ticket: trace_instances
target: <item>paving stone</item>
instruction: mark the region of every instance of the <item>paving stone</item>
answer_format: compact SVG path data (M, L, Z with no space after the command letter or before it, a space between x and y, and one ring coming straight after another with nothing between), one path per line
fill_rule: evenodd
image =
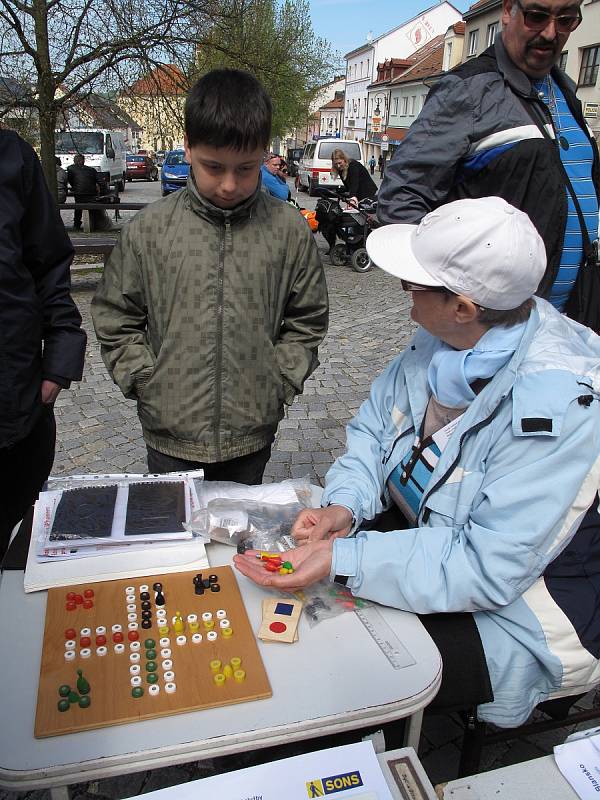
M451 742L460 744L464 732L464 728L447 715L430 714L424 716L422 731L422 738L424 738L434 747L440 747Z

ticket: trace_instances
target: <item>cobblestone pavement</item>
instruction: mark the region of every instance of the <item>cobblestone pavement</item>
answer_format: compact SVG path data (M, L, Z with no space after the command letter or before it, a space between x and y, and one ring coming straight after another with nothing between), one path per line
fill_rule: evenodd
M331 303L331 322L327 339L320 352L321 365L307 383L304 394L293 404L282 422L265 478L270 481L307 475L316 483L321 483L329 465L344 450L345 426L365 397L373 379L410 338L412 327L409 317L409 296L402 292L397 281L378 270L359 275L347 267L334 267L325 260ZM57 405L58 447L53 473L145 470L145 451L134 403L124 399L109 378L102 363L90 318L90 301L99 276L78 273L73 281L73 295L81 311L89 337L86 367L83 381L60 395ZM82 799L96 797L123 798L249 764L248 757L237 757L183 765L73 786L71 796ZM457 716L426 717L419 754L433 783L456 777L462 729ZM564 741L571 728L488 747L484 752L482 769L491 769L550 753L554 744ZM0 800L48 800L48 791L19 793L0 791ZM581 702L582 708L600 704L600 699L592 693Z

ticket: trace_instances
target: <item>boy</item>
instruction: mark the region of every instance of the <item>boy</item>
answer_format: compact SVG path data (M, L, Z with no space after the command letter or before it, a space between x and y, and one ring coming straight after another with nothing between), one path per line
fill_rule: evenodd
M217 69L201 78L188 94L185 110L185 153L191 167L187 187L142 210L124 229L107 265L92 306L94 324L106 366L126 397L137 399L151 473L203 467L207 480L229 480L251 484L260 484L284 405L291 403L318 364L317 350L327 330L328 308L326 284L320 258L308 226L295 209L260 191L260 170L271 129L271 101L260 83L247 72Z

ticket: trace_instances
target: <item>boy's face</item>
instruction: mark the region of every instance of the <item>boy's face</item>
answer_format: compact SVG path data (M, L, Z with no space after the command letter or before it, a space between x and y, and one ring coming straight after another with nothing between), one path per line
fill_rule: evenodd
M260 147L253 150L237 150L227 147L220 148L204 144L196 144L190 147L186 135L184 142L186 159L191 165L198 190L212 204L223 209L231 209L243 202L254 193L258 184L260 168L263 161L264 148Z

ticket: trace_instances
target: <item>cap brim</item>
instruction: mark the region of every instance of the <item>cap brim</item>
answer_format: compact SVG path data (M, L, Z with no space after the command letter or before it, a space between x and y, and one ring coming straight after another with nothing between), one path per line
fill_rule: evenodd
M409 282L426 286L441 286L442 284L430 276L415 258L412 248L412 238L418 226L414 224L390 224L373 230L366 241L366 249L371 260L374 264L390 274Z

